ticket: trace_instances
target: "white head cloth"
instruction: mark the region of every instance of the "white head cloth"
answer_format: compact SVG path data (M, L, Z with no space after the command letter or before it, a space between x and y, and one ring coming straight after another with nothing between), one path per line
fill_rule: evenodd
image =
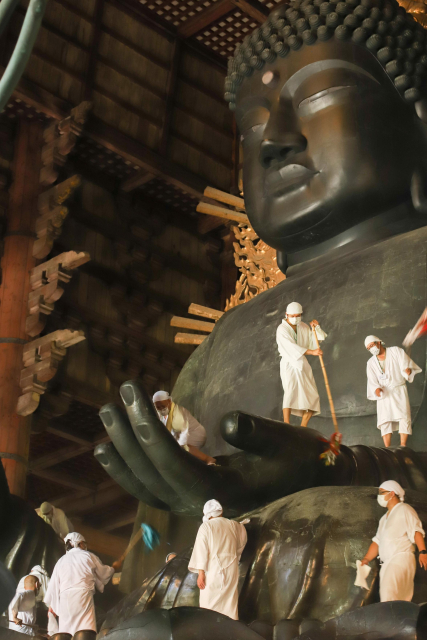
M46 570L42 567L39 565L35 565L31 570L30 575L33 574L40 574L48 576L48 574Z
M205 503L203 511L204 515L203 522L206 522L213 517L217 517L221 515L223 511L221 504L217 500L213 499Z
M302 305L297 302L293 302L289 304L288 305L286 309L286 314L302 314L303 310Z
M83 535L77 532L68 533L64 540L64 542L70 541L70 542L74 548L77 548L80 542L86 542L86 541Z
M402 502L404 501L405 491L398 482L391 480L382 483L379 488L388 491L393 491L397 497L399 497L400 501Z
M170 398L170 396L168 392L164 391L160 390L162 391L158 391L154 394L152 399L153 403L155 403L161 401L169 400Z
M381 339L376 336L372 335L370 335L366 337L364 343L365 348L367 348L368 345L373 342L380 342L381 344L385 344L384 343Z

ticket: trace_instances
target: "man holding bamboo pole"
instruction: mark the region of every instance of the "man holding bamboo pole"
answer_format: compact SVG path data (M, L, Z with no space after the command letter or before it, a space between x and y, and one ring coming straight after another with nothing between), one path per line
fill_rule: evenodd
M290 423L290 414L301 416L301 427L307 427L309 421L312 416L320 413L320 400L312 370L305 355L322 356L323 352L316 343L315 335L321 342L328 336L320 327L317 320L312 320L310 324L314 331L306 324L302 322L303 307L297 302L292 302L287 306L286 315L276 332L276 338L279 352L281 357L280 372L284 392L283 403L283 412L284 422Z

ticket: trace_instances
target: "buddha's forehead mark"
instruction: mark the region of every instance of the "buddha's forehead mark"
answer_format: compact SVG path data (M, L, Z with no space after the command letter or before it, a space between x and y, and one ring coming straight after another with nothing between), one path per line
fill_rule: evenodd
M348 71L356 74L365 76L379 85L380 83L376 78L362 67L349 61L338 59L332 59L317 61L307 65L297 71L287 80L283 84L281 92L281 97L286 98L293 98L297 90L302 83L309 78L322 72L335 69L342 71Z

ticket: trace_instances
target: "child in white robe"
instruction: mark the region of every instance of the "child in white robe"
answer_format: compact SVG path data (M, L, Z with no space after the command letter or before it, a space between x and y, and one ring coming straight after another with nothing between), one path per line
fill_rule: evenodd
M238 589L239 571L238 564L247 540L246 530L243 524L222 517L222 506L215 500L210 500L205 504L203 523L199 528L189 565L189 571L199 574L197 582L200 590L200 607L213 610L238 621Z
M401 445L405 447L408 436L412 434L411 417L411 412L406 382L412 383L416 374L422 372L419 366L399 347L385 347L381 340L375 336L368 336L365 340L365 347L373 354L367 363L367 398L377 402L377 427L380 431L386 447L390 446L392 432L399 430Z

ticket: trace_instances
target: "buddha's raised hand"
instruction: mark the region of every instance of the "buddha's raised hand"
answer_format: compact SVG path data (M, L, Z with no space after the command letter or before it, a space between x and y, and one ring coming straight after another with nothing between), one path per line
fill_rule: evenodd
M325 439L315 431L237 412L228 413L222 420L221 431L225 440L243 451L217 458L218 466L208 466L181 448L159 419L150 398L136 382L130 381L121 386L121 394L127 413L127 417L117 405L109 404L101 409L100 416L112 442L97 446L94 455L114 480L135 497L152 506L187 515L201 515L204 503L213 497L221 501L226 516L234 516L300 490L319 484L318 473L322 466L318 458L327 445Z

